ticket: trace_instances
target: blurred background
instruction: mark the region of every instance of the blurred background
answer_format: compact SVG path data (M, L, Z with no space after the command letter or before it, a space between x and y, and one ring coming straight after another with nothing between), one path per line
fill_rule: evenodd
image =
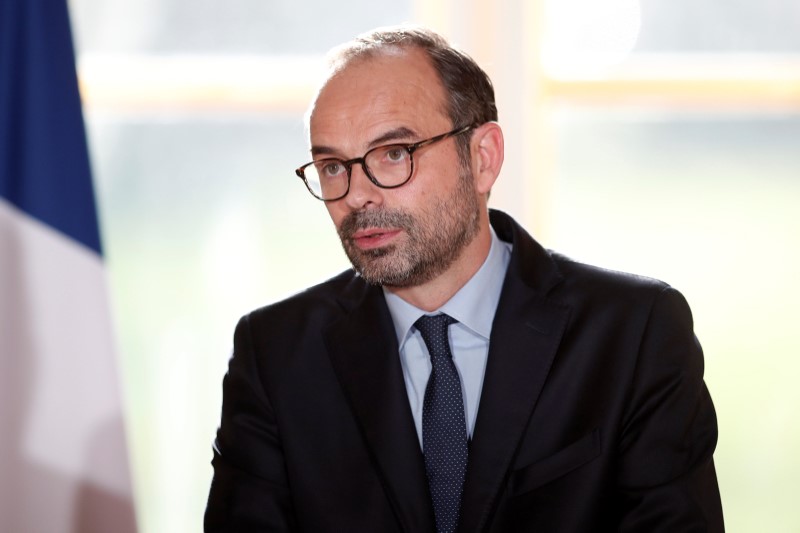
M351 0L341 2L284 0L69 0L115 316L138 517L142 533L200 531L211 474L211 447L219 417L222 380L230 353L233 328L240 315L324 279L348 266L323 205L309 195L292 170L309 159L302 118L329 48L375 26L413 21L435 28L471 54L493 77L507 143L507 162L491 202L514 215L544 244L583 261L664 279L687 295L706 356L706 379L718 410L720 435L716 459L728 531L800 531L795 499L800 492L800 429L797 422L800 339L796 333L800 295L800 215L800 4L794 0Z

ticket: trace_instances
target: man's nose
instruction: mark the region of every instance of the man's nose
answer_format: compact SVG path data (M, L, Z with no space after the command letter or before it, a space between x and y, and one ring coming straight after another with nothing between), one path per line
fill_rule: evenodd
M358 210L382 204L383 190L371 181L364 168L363 163L354 163L351 168L350 183L349 191L345 199L348 206L354 210Z

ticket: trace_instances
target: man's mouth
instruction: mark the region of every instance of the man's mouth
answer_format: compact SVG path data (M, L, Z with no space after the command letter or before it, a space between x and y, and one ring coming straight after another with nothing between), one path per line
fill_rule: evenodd
M400 233L401 229L389 228L369 228L367 229L359 230L352 234L351 240L361 249L371 249L384 246L396 237Z

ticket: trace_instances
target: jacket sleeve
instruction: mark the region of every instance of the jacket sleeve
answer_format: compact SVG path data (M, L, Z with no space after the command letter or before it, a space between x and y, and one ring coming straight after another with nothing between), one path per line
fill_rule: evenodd
M624 418L619 450L618 482L622 517L619 532L724 532L720 499L713 460L713 454L717 440L717 425L714 407L703 379L703 353L694 335L691 312L685 300L676 290L666 287L658 296L653 304L641 342L628 405Z
M283 454L273 406L263 384L254 351L249 319L244 316L237 325L234 337L234 349L227 373L223 381L223 401L221 421L214 447L213 467L214 473L204 519L204 528L207 533L230 532L243 533L259 531L292 531L296 529Z

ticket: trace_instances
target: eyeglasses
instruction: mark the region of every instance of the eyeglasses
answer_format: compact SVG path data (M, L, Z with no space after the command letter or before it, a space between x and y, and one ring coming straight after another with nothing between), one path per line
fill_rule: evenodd
M428 139L408 144L393 144L375 147L366 152L363 157L346 160L331 158L315 160L296 169L297 176L301 178L312 195L321 201L334 201L340 199L348 195L353 164L360 164L370 181L380 188L389 189L400 187L409 181L413 173L414 168L413 153L417 150L453 136L460 135L476 127L470 124Z

